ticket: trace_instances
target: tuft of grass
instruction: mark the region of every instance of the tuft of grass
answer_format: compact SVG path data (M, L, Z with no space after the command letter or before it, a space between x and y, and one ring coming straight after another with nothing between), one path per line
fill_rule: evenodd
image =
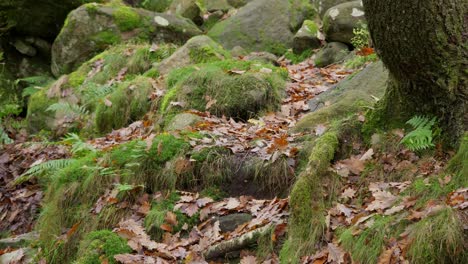
M391 237L395 237L404 230L404 226L403 222L396 227L392 226L396 220L394 216L375 216L373 225L364 230L358 235L354 237L352 228L342 230L338 230L340 243L343 247L350 252L354 261L358 261L359 263L368 264L376 263L386 243Z
M467 237L464 231L463 225L454 209L447 207L434 216L428 217L415 224L410 235L412 240L407 253L412 263L418 264L455 263L466 263L468 260L468 252L466 246Z

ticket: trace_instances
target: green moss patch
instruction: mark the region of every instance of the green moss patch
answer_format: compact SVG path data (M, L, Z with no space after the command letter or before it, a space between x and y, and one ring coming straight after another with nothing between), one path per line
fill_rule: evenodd
M180 211L174 209L175 204L180 200L180 196L176 192L171 192L161 201L154 203L151 210L145 218L144 222L145 228L150 235L152 239L157 241L161 239L165 231L161 227L165 222L166 215L170 212L174 213L176 215L177 225L172 227L173 228L172 233L176 233L182 230L183 225L187 224L189 228L186 230L191 230L191 228L198 223L199 214L196 214L191 217L189 217Z
M113 15L115 22L121 31L126 32L124 31L129 31L140 26L141 22L141 20L140 15L136 12L132 8L124 6L119 6L115 11L114 9Z
M115 255L120 254L131 253L132 249L128 246L126 240L120 237L116 234L109 230L101 230L99 231L94 231L89 233L80 244L78 251L78 255L79 257L76 262L78 264L99 264L103 262L114 264L117 263L114 258Z
M327 170L338 146L338 136L336 132L329 131L317 139L309 157L309 162L306 169L303 171L294 185L290 195L290 218L288 228L288 239L281 250L280 259L282 263L294 263L298 262L301 256L313 253L319 241L323 238L326 227L325 216L324 212L328 204L323 198L323 187L324 183L335 180L329 177ZM327 190L330 199L335 196L333 187ZM332 184L328 186L336 186L336 183Z
M151 80L146 77L136 77L134 80L122 83L110 94L106 97L106 101L99 103L96 109L95 117L96 127L99 132L106 132L123 127L133 121L140 120L149 109L151 104L148 97L151 92L152 86ZM107 103L105 102L111 102L111 106Z
M38 131L42 129L55 130L58 124L62 130L60 134L68 132L72 129L76 131L81 131L86 134L105 133L122 127L133 121L138 120L149 110L151 102L148 97L153 88L151 78L159 73L147 77L141 76L151 68L153 63L160 61L170 56L175 50L175 46L170 44L163 44L157 50L152 50L150 44L127 44L113 47L101 53L82 65L68 76L68 81L65 82L61 79L43 90L35 94L30 98L28 110L28 124L32 131ZM58 115L52 111L45 111L50 106L58 102L58 98L52 96L48 98L47 94L60 95L65 94L59 101L68 102L71 106L63 105L57 108ZM60 124L65 118L68 123ZM52 93L50 89L55 89Z
M208 110L212 113L218 115L223 115L246 120L263 110L274 110L278 108L284 89L285 82L280 69L274 67L270 65L253 62L227 60L225 61L217 62L189 67L175 70L171 72L168 78L168 86L171 88L162 101L160 109L163 114L167 114L171 112L178 112L184 109L193 109L205 111L208 102L212 102ZM171 105L171 102L182 102L179 104Z

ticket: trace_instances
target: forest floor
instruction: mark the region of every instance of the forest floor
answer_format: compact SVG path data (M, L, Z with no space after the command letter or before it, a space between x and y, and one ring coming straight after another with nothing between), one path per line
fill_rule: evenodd
M349 138L345 146L351 150L351 156L339 156L328 169L339 175L339 180L325 188L337 190L338 196L326 213L326 233L315 255L302 257L302 263L351 263L351 257L367 264L377 259L382 263L407 263L406 254L408 246L414 239L408 235L425 219L445 210L449 214L455 213L467 227L468 188L448 191L456 175L442 173L455 153L447 153L437 149L429 155L423 156L404 148L399 144L405 132L399 129L374 137L372 144L364 143L360 137ZM205 257L224 263L229 252L238 252L241 263L279 263L279 249L287 234L288 214L288 197L275 197L256 188L250 190L242 178L229 187L228 197L217 199L203 196L196 192L179 191L173 207L189 218L198 217L197 224L192 226L182 223L182 229L175 231L181 220L175 213L168 211L160 228L165 231L160 241L154 241L143 227L143 219L150 213L151 205L169 199L168 193L141 193L141 186L129 186L125 191L130 195L134 194L133 203L120 199L119 192L115 186L110 186L93 207L92 214L98 214L106 206L111 205L126 210L130 216L120 221L113 231L127 240L132 252L114 256L120 263L172 263L184 260L188 263L206 263ZM295 66L281 59L280 64L288 69L290 79L280 111L243 122L211 115L207 112L189 111L201 117L202 121L192 127L193 131L217 137L191 138L190 143L194 150L217 146L229 149L237 156L254 156L265 161L273 162L280 157L286 157L291 171L298 167L298 152L303 147L298 139L307 133L291 133L291 129L301 117L310 111L308 100L329 89L354 71L336 65L325 68L315 68L312 62L307 60ZM52 144L30 139L24 132L18 132L15 143L4 146L0 159L0 230L10 230L1 236L9 239L33 231L43 196L43 190L40 179L22 177L24 173L33 166L48 161L70 157L70 147L62 144ZM150 122L142 120L108 134L104 137L87 141L94 149L107 150L135 139L146 141L149 146L156 135ZM27 255L21 243L6 247L0 246L0 256L9 254L20 263ZM221 227L219 219L231 215L239 216L249 214L248 219L231 228ZM56 239L65 241L73 236L82 223L78 222ZM319 137L329 129L326 124L318 124L311 133ZM390 226L402 232L375 232ZM364 113L356 113L355 118L361 122L365 122ZM179 167L189 166L190 160ZM104 257L101 263L109 263ZM324 193L324 200L330 194Z

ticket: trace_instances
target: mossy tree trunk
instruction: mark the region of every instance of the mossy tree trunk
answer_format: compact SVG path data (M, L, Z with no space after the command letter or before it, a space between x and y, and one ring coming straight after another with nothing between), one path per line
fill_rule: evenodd
M395 0L391 1L373 0L363 0L370 33L378 54L390 72L390 79L385 97L379 102L377 110L373 115L374 121L381 125L400 124L415 115L437 116L445 136L444 141L452 146L456 145L468 125L467 101L468 93L468 0Z

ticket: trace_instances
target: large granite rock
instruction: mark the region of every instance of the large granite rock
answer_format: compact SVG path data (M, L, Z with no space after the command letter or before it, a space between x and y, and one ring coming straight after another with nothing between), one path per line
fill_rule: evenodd
M351 1L349 0L313 0L313 2L315 6L317 9L319 15L322 19L328 9L337 5L347 2Z
M295 5L283 0L256 0L248 3L237 11L234 15L227 19L216 24L207 34L229 50L236 46L240 46L250 51L268 51L277 54L283 54L287 49L292 47L293 33L294 27L299 27L307 16L302 13L310 14L310 10L299 4L305 1L294 0Z
M347 45L339 42L332 42L330 43L329 43L324 47L315 55L315 59L314 61L316 66L320 67L324 67L337 62L344 60L349 53L350 52Z
M161 74L165 74L169 73L172 69L184 67L189 65L226 59L230 58L229 53L223 49L220 45L207 36L202 35L191 38L186 44L181 47L168 58L164 60L157 66L158 70Z
M101 5L92 3L80 7L70 13L63 28L53 44L52 51L52 72L56 77L71 72L84 62L111 45L130 39L135 38L150 40L154 42L160 42L183 43L190 38L201 33L197 26L188 19L183 18L173 15L151 12L146 10L133 8L125 6L113 6Z
M315 22L310 20L306 20L298 31L295 35L293 41L293 52L296 54L300 54L308 49L315 49L321 47L321 41L319 38L319 29Z
M360 72L355 75L351 76L337 84L335 87L321 94L308 102L310 108L312 112L304 116L297 124L294 129L296 131L309 131L320 124L325 124L344 117L361 109L367 106L372 106L375 102L375 97L380 98L384 95L388 78L388 72L382 62L376 62L369 65Z
M195 23L200 25L203 21L203 20L201 16L201 10L199 6L195 0L174 0L170 6L167 12L168 14L172 14L180 16L187 18L191 20Z
M365 23L365 15L361 0L356 1L348 2L333 7L329 9L324 16L323 21L323 31L325 35L327 41L331 42L333 41L351 44L351 40L354 36L353 29L356 28Z

